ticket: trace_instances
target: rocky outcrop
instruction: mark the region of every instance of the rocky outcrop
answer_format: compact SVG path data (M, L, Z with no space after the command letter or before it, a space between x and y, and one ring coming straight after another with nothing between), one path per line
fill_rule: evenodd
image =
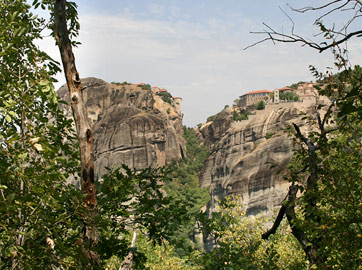
M296 123L305 131L306 127L300 116L301 111L311 112L314 103L310 102L289 103L274 105L268 105L264 111L257 111L255 115L250 115L248 120L230 123L230 112L224 111L225 123L221 119L206 124L200 128L200 138L209 148L211 153L202 171L200 178L200 185L210 190L211 199L210 209L212 212L217 200L232 194L240 194L248 215L254 215L260 213L271 215L275 207L279 207L281 202L286 195L289 183L283 180L283 175L277 172L286 167L292 156L293 144L284 129L292 123Z
M102 80L94 78L82 79L89 121L92 125L95 142L96 173L100 177L105 171L105 167L109 167L120 166L122 163L135 168L143 168L151 166L163 166L169 161L183 157L184 153L185 143L182 136L183 132L182 125L182 116L175 107L175 105L163 101L162 98L152 93L151 91L143 89L141 85L132 84L128 85L118 85L110 84ZM59 96L68 102L69 98L67 86L62 86L58 92Z

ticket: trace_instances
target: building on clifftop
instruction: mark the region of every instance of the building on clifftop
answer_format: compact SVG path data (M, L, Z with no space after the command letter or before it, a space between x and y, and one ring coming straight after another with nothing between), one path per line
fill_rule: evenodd
M273 91L267 90L258 90L256 91L252 91L245 94L239 97L239 106L242 107L246 107L244 108L251 106L255 104L259 101L264 101L266 102L271 98L269 97L272 92Z

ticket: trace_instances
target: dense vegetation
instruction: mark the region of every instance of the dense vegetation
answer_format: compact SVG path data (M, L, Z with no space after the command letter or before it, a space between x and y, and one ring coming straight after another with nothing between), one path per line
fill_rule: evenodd
M199 145L196 135L195 130L191 128L184 127L184 137L186 141L186 158L174 162L169 165L169 167L173 181L168 184L166 189L169 193L183 201L187 208L190 218L186 224L172 237L171 243L175 245L175 253L180 256L190 255L194 248L202 248L202 239L195 239L195 215L209 202L209 195L208 191L199 187L199 174L209 154L207 148Z
M280 100L297 101L299 101L299 95L295 94L297 93L286 91L288 92L282 92L279 94Z
M157 95L161 97L162 97L162 99L163 101L168 103L171 104L172 104L172 96L169 92L165 91L163 92L158 92Z

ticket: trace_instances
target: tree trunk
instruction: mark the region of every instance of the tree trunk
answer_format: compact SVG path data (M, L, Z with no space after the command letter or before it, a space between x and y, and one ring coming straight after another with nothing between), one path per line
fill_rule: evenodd
M124 260L121 264L119 268L119 270L132 270L133 259L136 248L136 247L137 229L135 229L133 233L133 236L129 253L128 254Z
M60 51L66 79L69 92L70 102L76 127L79 142L81 161L81 187L82 193L86 195L83 200L88 214L83 219L83 234L82 238L83 244L85 254L89 261L89 266L92 267L99 264L99 258L97 253L91 250L98 244L98 231L94 220L98 213L94 180L94 148L93 135L88 120L85 104L83 99L81 82L75 65L75 61L67 27L67 19L65 6L67 0L55 0L54 11L54 33L56 41Z

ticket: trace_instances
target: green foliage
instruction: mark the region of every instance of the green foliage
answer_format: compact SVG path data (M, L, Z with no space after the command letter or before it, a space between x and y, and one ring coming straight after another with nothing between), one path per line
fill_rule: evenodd
M145 85L141 85L141 87L144 91L145 90L151 91L151 85L149 84L143 84Z
M141 170L131 169L124 165L122 167L108 172L103 177L97 188L97 198L99 206L100 221L100 236L99 251L102 261L105 261L113 256L118 256L123 259L128 252L129 240L126 236L128 235L129 231L128 227L138 230L147 234L148 239L154 242L161 243L161 239L169 239L187 217L187 205L182 201L171 194L166 194L162 189L165 183L171 180L168 178L169 172L162 168L149 168ZM140 259L145 255L138 254ZM143 262L136 260L136 264Z
M296 93L292 92L280 92L280 99L282 100L295 101L299 101L299 97Z
M248 111L243 111L242 113L238 113L235 109L233 112L233 120L235 121L239 121L248 120L248 115L250 115L250 112Z
M121 83L119 82L111 82L111 84L118 85L130 85L132 84L126 81L125 81Z
M213 116L209 116L207 119L207 122L211 122L214 121L217 115L211 115Z
M137 255L143 254L144 264L138 264L134 265L133 269L165 270L198 270L201 269L197 266L190 265L186 260L178 257L174 255L174 249L172 245L165 241L160 245L150 243L147 238L143 234L139 234L137 238L136 244L137 248ZM122 259L116 256L112 256L106 263L105 268L107 270L119 269Z
M180 256L190 255L195 247L194 230L195 220L195 216L203 206L205 206L209 200L209 195L208 191L199 187L199 173L209 155L207 148L203 146L199 146L194 128L188 128L184 127L184 137L186 141L187 154L186 158L170 164L171 177L174 180L166 186L167 193L183 201L183 204L187 206L187 210L190 218L186 224L177 231L171 239L170 243L175 246L175 253Z
M303 84L307 83L304 81L300 81L297 83L295 83L289 86L291 88L296 90L297 88L298 90L298 86L302 84Z
M245 211L240 202L241 197L233 196L229 196L219 202L219 208L217 212L213 212L210 218L208 213L199 214L198 218L203 232L214 242L214 249L210 252L201 253L198 259L203 269L231 269L235 270L242 269L294 269L296 270L307 269L307 264L304 258L302 250L294 238L288 233L285 225L283 225L279 232L268 241L262 240L261 236L265 229L264 225L267 220L259 217L249 218L245 216Z
M307 185L305 180L310 176L310 171L300 174L295 173L305 166L308 168L312 155L303 147L304 143L297 138L300 146L294 156L289 168L293 177L289 180L298 184L303 195L300 199L300 206L302 211L294 222L302 230L307 234L311 242L316 248L320 263L314 266L320 269L358 269L362 263L361 249L362 243L362 206L360 202L362 197L362 173L360 167L362 163L361 152L362 146L360 138L362 122L362 101L360 95L361 88L362 70L358 65L354 69L350 68L343 71L336 76L328 74L322 81L329 83L318 91L336 101L325 116L324 132L312 132L308 135L308 139L319 147L313 159L318 161L317 167L313 170L317 176L314 182ZM321 126L311 117L308 123L317 130ZM328 137L325 135L328 129Z
M265 137L266 139L270 139L274 134L270 132L267 132Z
M58 108L58 99L52 83L54 74L60 70L58 64L45 53L39 50L34 41L41 38L41 31L45 26L45 21L33 15L25 1L1 1L0 6L0 59L0 224L0 269L33 269L45 267L58 263L68 268L79 268L80 247L74 244L78 238L81 225L81 218L84 214L81 202L81 194L74 186L67 184L66 179L72 175L76 177L79 169L79 158L76 139L71 123ZM48 237L55 242L54 250L50 249L45 242Z
M162 99L164 102L168 102L166 103L172 104L172 96L169 92L165 91L163 92L158 92L157 95L162 97Z
M236 99L233 101L233 105L236 106L240 106L240 99Z
M166 114L170 114L171 110L170 112L170 108L168 108L166 112L168 113Z
M264 110L265 108L265 103L262 99L261 101L258 101L255 105L255 109L258 110Z

